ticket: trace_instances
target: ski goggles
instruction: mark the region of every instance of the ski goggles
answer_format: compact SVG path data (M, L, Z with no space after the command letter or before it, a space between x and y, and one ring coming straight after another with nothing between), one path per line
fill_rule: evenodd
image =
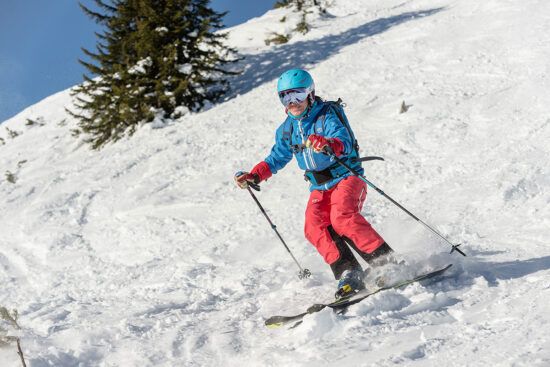
M279 93L279 97L281 102L285 107L289 105L291 103L301 103L307 99L308 95L306 88L295 88L297 89L292 89L283 91Z

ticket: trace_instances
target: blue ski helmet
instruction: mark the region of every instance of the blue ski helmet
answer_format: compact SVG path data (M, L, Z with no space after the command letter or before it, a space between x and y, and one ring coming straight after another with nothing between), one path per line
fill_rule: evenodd
M277 88L277 92L279 93L286 90L300 88L305 88L307 94L314 93L315 89L314 81L310 74L306 71L301 69L292 69L283 73L278 80Z

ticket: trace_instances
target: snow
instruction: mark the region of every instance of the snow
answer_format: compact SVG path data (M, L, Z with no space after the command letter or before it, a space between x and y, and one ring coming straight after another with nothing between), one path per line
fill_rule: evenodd
M153 63L153 62L150 56L146 58L141 60L137 62L137 64L128 69L128 73L131 74L145 74L146 72L146 67L150 67Z
M181 73L186 74L190 74L192 70L192 65L188 63L184 64L182 64L178 65L178 69Z
M288 45L266 46L263 41L285 14L291 19L288 9L276 9L229 30L229 42L248 56L239 66L246 71L235 79L231 98L200 113L188 113L179 119L144 125L134 135L96 153L70 134L76 123L64 110L72 105L69 89L49 97L2 124L0 146L0 167L16 176L16 184L0 180L0 285L0 306L18 309L22 348L29 366L329 366L333 365L482 366L545 366L550 364L550 313L550 208L550 116L548 112L550 41L550 3L542 0L435 0L335 0L327 16L308 17L313 27L309 34L293 36ZM314 274L309 280L298 280L298 270L246 191L239 190L231 178L236 171L249 169L269 153L275 130L285 117L275 93L277 76L290 67L307 67L316 81L318 94L329 99L343 98L363 155L382 155L386 161L365 163L368 179L463 249L469 256L450 255L448 246L371 189L362 212L412 269L425 270L452 262L452 271L440 280L380 293L350 308L344 316L326 310L306 317L300 327L269 329L262 324L268 316L300 313L313 302L329 301L336 285L329 269L303 235L303 215L309 190L294 162L269 180L257 196L300 263ZM1 366L20 366L15 347L0 349ZM403 100L410 108L405 114L398 114ZM12 139L6 128L21 133ZM41 124L26 125L29 118Z

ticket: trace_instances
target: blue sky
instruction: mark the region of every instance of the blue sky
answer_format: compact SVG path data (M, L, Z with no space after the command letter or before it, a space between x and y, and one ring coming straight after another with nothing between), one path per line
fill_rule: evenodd
M81 75L87 71L77 62L77 58L85 58L80 48L82 47L94 51L96 39L94 31L101 32L100 28L81 11L77 0L0 0L0 123L13 116L22 110L50 95L79 83L83 80ZM261 15L273 7L275 0L211 0L211 7L217 11L231 11L224 19L225 26L231 26L242 23L248 19ZM91 0L80 0L83 4L93 9L95 3Z

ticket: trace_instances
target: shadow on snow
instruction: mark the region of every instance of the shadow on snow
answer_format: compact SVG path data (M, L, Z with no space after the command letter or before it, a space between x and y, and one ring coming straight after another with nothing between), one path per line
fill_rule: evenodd
M480 261L476 259L461 263L457 263L458 268L453 272L445 276L446 282L432 282L441 290L447 291L459 289L472 286L475 278L482 277L485 279L490 287L494 287L498 286L500 281L519 279L537 272L550 269L550 256L520 260L500 262Z
M504 262L481 262L477 264L476 269L471 270L478 270L477 273L486 279L490 286L495 286L498 284L498 280L507 280L521 278L530 274L532 274L542 270L546 270L550 269L550 256L544 256L546 257L535 258L524 260L520 260Z
M421 301L415 304L409 301L400 300L401 303L397 309L392 309L394 318L403 318L420 312L429 311L442 311L462 301L458 298L446 294L447 292L471 287L474 283L474 279L481 276L488 282L489 287L497 287L499 280L504 280L519 279L537 272L550 269L550 256L547 256L525 260L521 260L501 262L489 262L477 261L461 264L464 268L455 273L450 273L439 278L429 279L420 282L435 295L439 296ZM394 297L399 297L399 295L394 295Z
M356 43L363 39L385 32L391 28L406 22L438 13L445 9L440 7L421 11L408 12L386 18L381 18L343 32L339 34L332 35L316 40L302 41L290 44L278 46L271 50L254 55L244 55L245 59L237 64L237 68L244 69L243 73L231 80L231 90L227 95L226 100L248 92L264 83L272 81L277 78L285 71L292 68L309 68L313 65L339 53L342 48Z

